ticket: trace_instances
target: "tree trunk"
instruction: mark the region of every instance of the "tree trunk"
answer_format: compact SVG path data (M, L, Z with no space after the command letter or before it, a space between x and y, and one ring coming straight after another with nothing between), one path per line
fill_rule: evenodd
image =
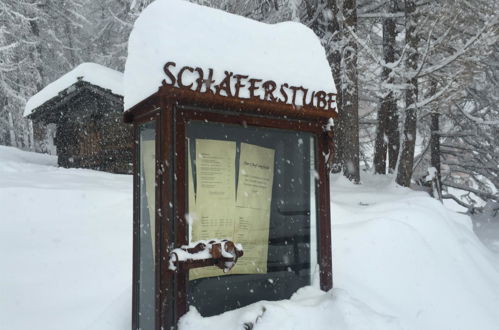
M430 114L431 118L431 122L430 153L430 166L436 169L436 173L435 177L433 181L433 197L442 200L441 179L441 172L440 149L439 120L440 112L439 114L438 109L434 109ZM433 96L435 92L436 94L437 85L436 81L432 79L431 84L431 92Z
M382 71L382 82L388 86L383 88L385 94L382 98L377 120L378 124L377 128L375 145L374 160L374 165L375 173L380 174L386 174L387 157L388 155L390 173L394 171L398 157L399 145L398 116L397 107L391 87L394 81L391 69L384 67ZM385 18L383 21L383 51L384 63L389 64L395 62L396 31L395 18ZM388 13L396 13L398 10L397 1L393 0L389 2L388 9Z
M73 40L73 36L71 27L69 21L66 20L65 25L65 31L68 42L69 60L71 64L71 69L73 69L76 65L75 45L74 46Z
M18 147L18 142L16 136L15 128L13 118L12 113L9 109L8 111L8 116L9 130L10 146L17 147Z
M386 132L388 139L388 167L391 174L395 171L398 159L400 146L399 119L397 104L393 91L391 90L386 97L386 110L387 122L386 126L387 130ZM395 51L397 34L395 20L389 18L386 22L387 36L386 48L384 50L385 63L395 63ZM389 10L391 13L395 13L399 11L398 4L398 0L391 0L389 6L390 6ZM391 71L389 69L388 74L387 83L392 84L394 83L394 78L390 75Z
M305 4L305 10L307 17L311 23L310 28L317 34L319 27L319 23L317 19L314 19L315 11L317 7L319 4L317 0L306 0L302 2Z
M387 127L388 143L388 161L389 172L391 173L395 172L399 155L400 145L399 119L398 109L397 106L397 102L392 93L391 97L390 104L387 115L388 119Z
M35 45L36 54L32 53L30 55L31 60L36 64L36 68L38 72L38 78L36 84L37 91L40 91L43 87L43 79L44 75L43 66L41 59L43 57L42 52L42 46L40 38L40 31L37 20L31 20L30 23L31 31L35 39L36 47Z
M343 173L347 178L356 183L360 182L359 161L359 131L358 108L358 87L357 64L357 44L353 37L347 31L348 37L343 48L342 60L343 64L342 87L342 108L340 120L343 126L343 130L341 133L342 145ZM343 4L343 11L345 30L348 28L355 32L357 23L356 0L345 0Z
M377 126L375 143L374 158L374 170L376 174L386 174L387 143L387 126L386 103L386 97L383 97L377 116Z
M341 85L341 43L342 37L341 30L338 19L339 11L337 0L328 0L327 8L330 8L332 13L331 21L328 25L328 29L332 36L328 58L329 63L332 69L333 78L337 89L337 93L336 102L338 114L338 119L335 123L334 132L335 132L333 140L334 146L334 154L331 160L330 169L331 167L332 172L337 173L341 171L342 167L342 141L343 131L344 131L341 119L342 92Z
M416 7L414 1L410 0L406 2L406 42L408 45L408 57L406 63L407 71L412 75L408 82L409 87L406 92L406 104L404 128L404 133L401 152L396 181L399 184L406 187L410 186L413 169L415 144L416 140L416 132L417 116L415 104L418 98L418 80L416 74L418 59L418 55L417 48L419 39L416 33L416 24L415 15Z
M31 31L34 37L36 44L35 48L37 53L34 52L30 53L30 57L36 68L38 72L38 76L36 82L36 91L40 91L43 87L43 81L44 75L43 64L41 60L43 57L42 50L43 52L42 43L40 36L40 31L37 20L31 20L30 23ZM34 122L28 119L29 123L31 143L32 149L37 152L46 153L48 149L44 148L45 142L45 137L47 134L47 128L45 123L39 122Z

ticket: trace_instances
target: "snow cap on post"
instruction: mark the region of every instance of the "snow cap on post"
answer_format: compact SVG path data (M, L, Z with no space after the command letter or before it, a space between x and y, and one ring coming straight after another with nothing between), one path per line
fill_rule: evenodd
M137 19L129 39L127 60L124 75L124 110L128 109L157 92L163 80L168 79L164 69L166 63L174 61L176 71L183 67L200 68L206 74L209 70L213 69L213 80L219 82L223 80L227 73L239 74L264 81L273 80L279 87L283 84L305 88L311 91L323 91L327 93L337 93L330 68L323 46L314 32L302 24L294 22L287 22L276 24L266 24L219 10L179 0L157 0L148 6ZM185 73L186 84L195 83L194 74ZM242 88L237 97L246 98L250 96L247 88ZM295 105L302 105L302 97L297 97ZM287 103L292 103L289 96Z

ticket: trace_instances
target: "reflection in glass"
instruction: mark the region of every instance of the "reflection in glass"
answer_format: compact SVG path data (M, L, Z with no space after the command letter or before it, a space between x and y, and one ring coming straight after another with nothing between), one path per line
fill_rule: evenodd
M189 216L190 220L189 239L195 241L199 239L226 238L239 243L243 242L244 255L229 274L225 275L215 268L191 271L189 275L188 292L188 303L196 307L203 316L209 316L247 305L260 300L272 300L287 299L300 287L312 284L317 263L316 202L316 175L315 138L311 133L247 126L191 121L186 127L188 141L187 156Z
M138 243L139 249L138 299L138 329L145 330L151 330L155 329L155 260L154 256L155 236L155 164L155 122L149 122L140 126L139 137L139 162L138 160L140 178L139 182L140 188L140 211Z

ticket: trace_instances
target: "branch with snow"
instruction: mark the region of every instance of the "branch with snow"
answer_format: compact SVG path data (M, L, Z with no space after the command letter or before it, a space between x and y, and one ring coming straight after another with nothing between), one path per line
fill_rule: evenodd
M459 111L468 119L472 121L477 124L482 125L488 125L495 126L499 125L499 120L485 120L481 118L473 116L462 109L458 104L454 103L454 104Z
M454 183L447 180L443 182L442 181L442 185L466 191L473 193L481 198L485 200L491 199L499 202L499 197L497 194L493 194L489 193L476 189L467 186Z
M415 109L423 107L436 100L437 99L443 94L451 87L455 80L453 79L443 88L441 89L430 97L421 101L411 104L406 107L406 110L413 109ZM459 72L455 75L457 75L461 72Z
M470 39L460 50L436 64L429 67L424 70L422 70L418 77L422 77L442 69L460 57L463 56L472 45L479 40L486 30L498 24L499 20L499 15L496 15L494 18L484 24L484 26L479 30L477 34Z

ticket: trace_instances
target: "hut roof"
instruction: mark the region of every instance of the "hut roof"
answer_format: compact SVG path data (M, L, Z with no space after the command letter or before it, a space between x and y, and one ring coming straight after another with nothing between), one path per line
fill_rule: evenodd
M74 90L76 86L97 86L95 90L102 91L109 90L109 92L118 96L123 96L123 75L122 73L95 63L82 63L72 70L59 78L45 87L29 99L25 107L24 116L29 116L38 108L43 109L50 105L54 104L56 100L60 99Z
M336 91L330 67L319 39L308 27L296 22L287 22L276 24L266 24L219 10L179 0L157 0L148 6L141 14L135 23L129 39L127 60L124 75L124 109L126 110L158 91L165 76L163 69L166 62L175 62L179 68L184 66L199 67L206 72L211 68L214 72L214 79L218 81L222 80L226 71L265 80L273 80L279 85L284 83L316 90L322 90L335 93ZM242 93L239 97L246 98L250 96Z

